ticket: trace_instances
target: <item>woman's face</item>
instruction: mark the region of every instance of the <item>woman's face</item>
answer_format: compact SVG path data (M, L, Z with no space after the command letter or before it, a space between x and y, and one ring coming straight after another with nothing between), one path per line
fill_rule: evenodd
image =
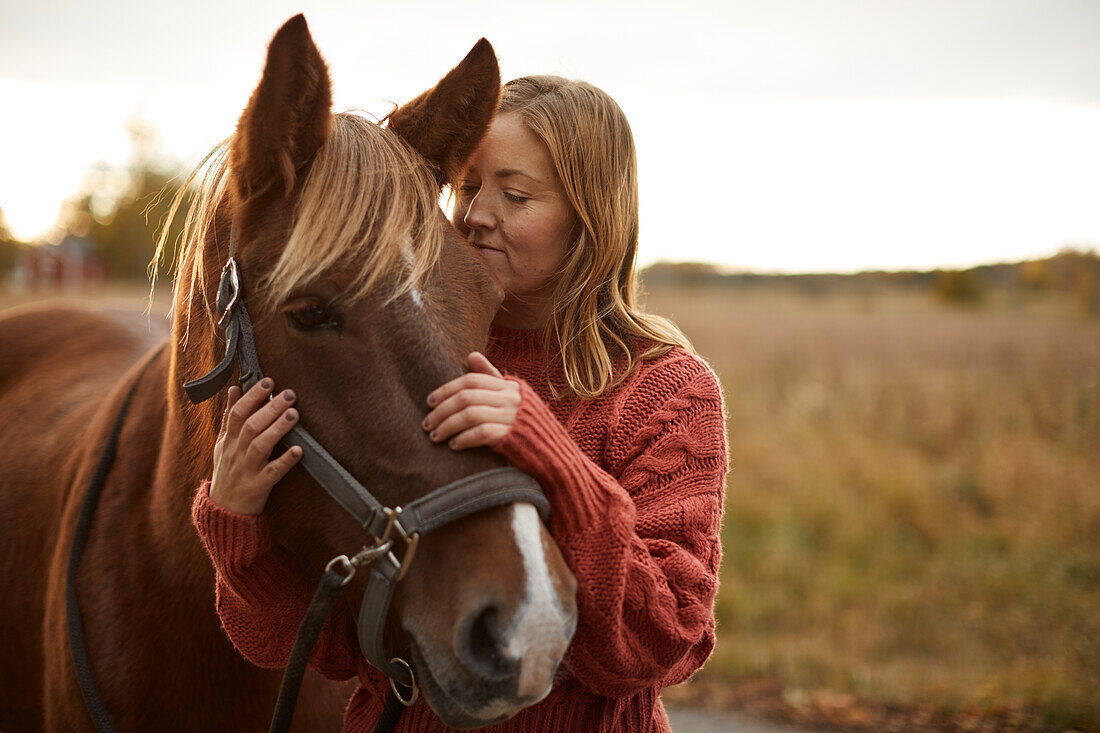
M550 297L557 272L572 238L575 216L569 204L547 148L526 126L517 114L506 113L496 118L460 178L452 222L476 249L507 295L497 321L500 325L521 328L544 326L550 314Z

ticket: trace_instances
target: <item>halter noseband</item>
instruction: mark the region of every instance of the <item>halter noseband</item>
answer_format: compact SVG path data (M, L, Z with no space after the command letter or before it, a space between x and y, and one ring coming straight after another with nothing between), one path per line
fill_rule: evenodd
M549 517L549 504L538 482L514 467L500 467L474 474L444 485L402 507L386 507L329 454L299 423L281 441L286 447L299 446L302 451L301 465L375 540L350 559L344 554L333 559L326 569L341 567L347 584L358 567L374 562L358 615L358 641L366 661L389 677L395 693L405 705L413 704L418 690L411 667L404 659L387 657L383 636L385 622L396 585L408 571L421 535L484 509L517 502L532 503L546 522ZM231 230L229 257L222 271L217 296L218 326L225 331L226 351L220 363L205 375L183 385L188 397L195 405L210 399L227 384L234 366L239 363L239 383L245 392L263 377L257 355L252 324L243 301L239 268L235 258L236 225ZM401 697L395 682L411 689L411 693ZM394 548L398 540L404 548Z

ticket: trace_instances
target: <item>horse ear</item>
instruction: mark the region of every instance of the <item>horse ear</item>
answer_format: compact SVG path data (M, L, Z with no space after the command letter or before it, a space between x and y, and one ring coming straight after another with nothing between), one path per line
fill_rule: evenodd
M499 67L491 44L482 37L461 62L434 87L388 115L389 128L416 149L434 168L437 181L441 186L455 179L484 136L499 103L501 84Z
M311 37L304 16L300 14L289 20L278 30L270 44L262 77L238 123L236 134L231 147L231 163L240 197L247 200L281 181L288 196L293 188L297 171L311 159L328 136L332 120L331 85L327 67Z

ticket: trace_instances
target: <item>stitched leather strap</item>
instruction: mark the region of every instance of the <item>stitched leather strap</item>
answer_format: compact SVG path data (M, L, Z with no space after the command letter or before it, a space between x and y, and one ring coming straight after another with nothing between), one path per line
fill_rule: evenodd
M513 467L501 467L484 471L455 481L443 486L403 507L400 521L408 534L418 532L422 534L481 510L509 503L522 502L533 504L539 512L544 522L549 522L550 507L539 483L527 474Z

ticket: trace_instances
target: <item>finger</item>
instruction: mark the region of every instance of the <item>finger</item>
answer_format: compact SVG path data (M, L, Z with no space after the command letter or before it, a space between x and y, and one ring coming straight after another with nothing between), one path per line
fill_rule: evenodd
M449 441L448 445L455 450L462 450L477 447L493 447L498 444L508 432L510 426L494 423L483 423L473 428L462 432Z
M505 407L510 399L504 390L479 389L463 389L449 397L427 414L422 426L427 430L433 429L449 417L463 409L476 405L481 405L493 407Z
M222 417L219 432L219 438L223 438L226 434L230 417L230 413L233 407L241 397L242 393L239 386L234 385L230 387L227 393L226 405Z
M508 420L508 412L499 408L480 405L475 405L463 409L447 418L428 434L430 439L437 443L445 441L463 431L468 430L482 423L503 423Z
M503 375L496 368L482 353L474 351L470 354L467 360L468 366L472 372L486 374L502 379Z
M302 455L302 449L298 446L293 446L278 457L268 463L264 468L262 474L265 484L270 483L268 490L270 491L278 481L285 477L292 467L298 463Z
M251 447L256 455L266 459L281 439L293 428L299 417L297 409L289 408L282 414L281 419L276 419L264 430L252 440Z
M278 420L281 415L294 403L296 396L292 390L285 390L257 409L252 416L247 419L240 433L242 439L250 442Z
M483 389L500 390L506 388L509 383L505 380L490 375L471 372L456 378L446 383L429 394L427 398L427 404L433 407L442 402L455 393L464 389Z
M274 386L273 381L269 378L265 378L248 390L235 404L230 410L227 432L229 436L236 437L247 420L258 407L266 401Z

